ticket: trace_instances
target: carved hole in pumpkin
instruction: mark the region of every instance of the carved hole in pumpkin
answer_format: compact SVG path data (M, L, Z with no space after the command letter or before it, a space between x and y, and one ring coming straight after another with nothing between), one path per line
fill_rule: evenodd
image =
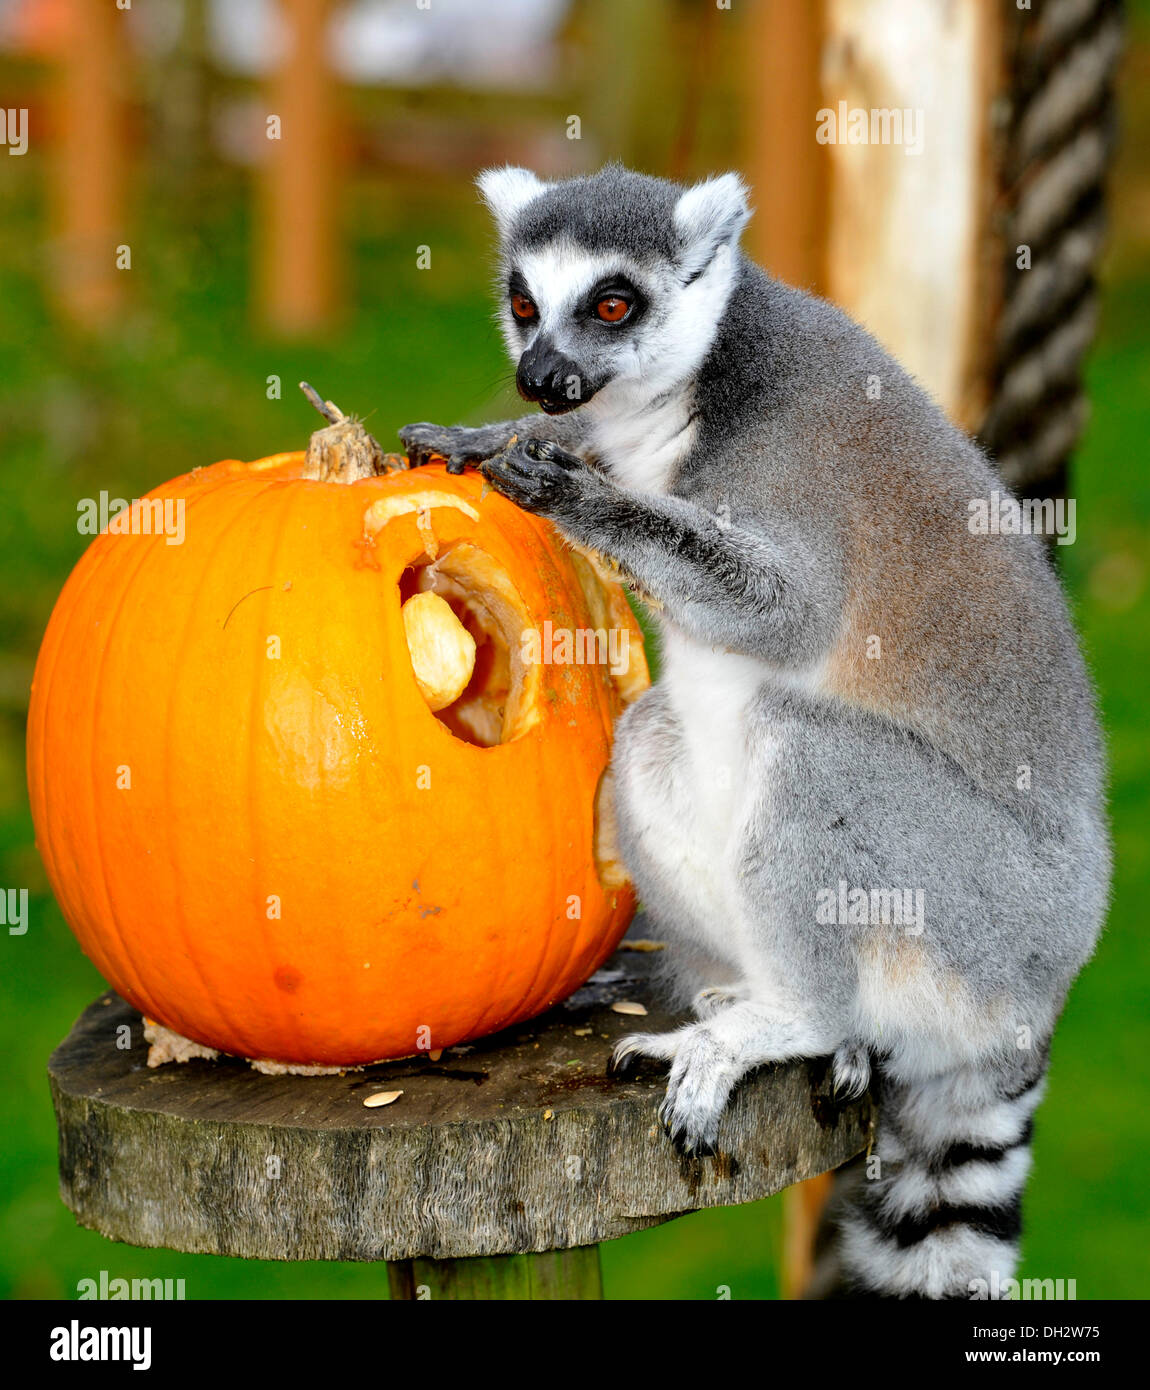
M398 584L401 605L419 592L434 592L444 599L477 644L472 678L456 701L432 713L455 737L478 747L492 747L522 737L539 719L540 672L538 666L524 664L521 654L521 633L533 624L530 615L510 577L490 556L469 543L461 542L440 551L434 560L426 553L405 569Z
M593 854L596 871L601 887L608 892L620 889L629 882L629 875L621 859L618 844L618 826L615 799L613 769L609 764L600 777L594 801L593 842Z
M567 552L590 613L592 628L610 631L614 627L628 632L627 664L622 672L610 667L611 683L623 707L630 704L650 686L650 677L642 638L631 615L626 597L598 556L572 548Z

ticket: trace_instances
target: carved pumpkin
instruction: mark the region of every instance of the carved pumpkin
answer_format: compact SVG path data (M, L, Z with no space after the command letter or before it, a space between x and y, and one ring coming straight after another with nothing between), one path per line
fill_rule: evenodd
M611 820L607 769L613 718L648 684L641 635L619 586L601 581L589 561L560 545L552 528L487 489L475 472L453 478L440 464L409 471L339 413L308 450L246 463L226 461L163 484L147 502L184 502L183 543L148 534L101 533L77 564L54 609L36 666L28 730L29 786L39 848L65 918L102 975L144 1015L199 1043L237 1056L296 1064L349 1065L448 1046L534 1016L578 986L614 948L634 909L633 894L608 842ZM603 655L588 633L614 628L630 661L536 660L524 635L550 625Z

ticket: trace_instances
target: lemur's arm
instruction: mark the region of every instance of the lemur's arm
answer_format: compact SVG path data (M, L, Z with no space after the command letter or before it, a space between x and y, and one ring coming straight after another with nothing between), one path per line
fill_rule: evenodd
M475 427L437 425L430 423L409 424L401 428L398 433L412 468L426 464L432 455L446 457L448 472L460 474L466 465L481 463L506 449L511 438L555 440L565 450L579 450L586 434L587 422L582 412L577 410L560 416L550 416L537 412L522 418Z
M482 463L482 470L494 487L522 507L549 517L574 541L612 557L685 633L705 644L740 652L781 666L802 667L830 649L838 630L842 605L839 574L833 564L815 561L814 549L778 525L770 537L730 524L684 498L635 494L622 489L578 458L545 441L522 442Z

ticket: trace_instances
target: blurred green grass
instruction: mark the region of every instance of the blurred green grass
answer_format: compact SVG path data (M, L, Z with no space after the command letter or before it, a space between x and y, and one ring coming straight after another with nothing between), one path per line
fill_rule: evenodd
M54 1128L44 1071L47 1055L102 986L59 916L34 849L23 781L23 711L36 648L62 580L87 541L76 532L76 502L101 491L130 498L171 476L222 457L252 458L303 445L315 421L294 384L303 377L347 410L363 414L386 448L408 419L478 419L497 410L510 378L475 255L489 233L470 196L356 189L350 224L373 229L354 246L352 304L346 328L306 348L271 342L253 326L248 307L249 241L240 182L187 211L151 204L133 249L132 306L115 334L96 344L62 333L42 300L44 241L38 218L37 175L29 159L4 188L0 237L0 351L6 364L0 393L0 886L28 886L31 896L29 933L4 939L0 983L0 1086L7 1141L0 1150L0 1293L7 1297L75 1297L77 1281L106 1269L115 1277L184 1277L189 1298L385 1297L381 1268L331 1264L284 1265L139 1250L79 1229L56 1195ZM1150 1284L1150 1228L1143 1182L1150 1123L1149 1026L1144 1003L1150 956L1143 906L1150 891L1150 824L1142 672L1150 669L1146 558L1150 550L1150 353L1144 329L1150 310L1150 268L1110 285L1101 337L1088 371L1095 414L1074 472L1079 541L1060 558L1100 689L1113 762L1113 809L1118 866L1110 924L1095 959L1072 994L1054 1048L1049 1096L1038 1116L1035 1174L1028 1192L1024 1275L1075 1278L1080 1298L1144 1296ZM781 1217L775 1201L699 1214L603 1247L607 1296L627 1299L776 1297L775 1257ZM432 271L415 268L418 243L432 246ZM268 399L267 378L280 377L282 399Z

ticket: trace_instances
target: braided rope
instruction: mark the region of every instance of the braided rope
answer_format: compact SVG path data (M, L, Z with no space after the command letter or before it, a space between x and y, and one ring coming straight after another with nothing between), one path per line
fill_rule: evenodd
M1044 484L1048 493L1063 488L1066 464L1085 423L1089 409L1082 387L1082 364L1098 321L1095 270L1104 238L1104 183L1116 135L1114 80L1123 40L1122 0L1049 0L1032 11L1016 11L1008 37L1009 94L1000 153L1005 260L1004 299L993 356L991 403L978 434L1016 490L1027 494ZM1017 268L1017 247L1029 246L1031 269Z

